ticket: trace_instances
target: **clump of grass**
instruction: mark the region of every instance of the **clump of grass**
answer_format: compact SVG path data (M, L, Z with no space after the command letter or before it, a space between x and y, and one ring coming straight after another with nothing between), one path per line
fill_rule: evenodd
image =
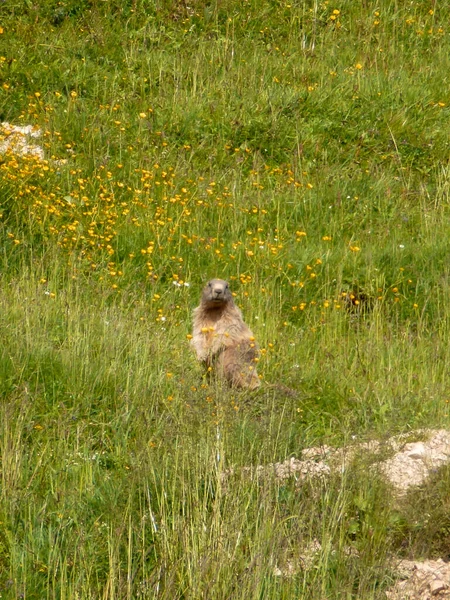
M449 545L450 525L448 517L448 504L449 470L445 465L434 474L417 490L407 495L398 511L398 517L397 526L394 531L396 544L400 553L407 558L430 558L434 559L441 558L447 561L449 557Z

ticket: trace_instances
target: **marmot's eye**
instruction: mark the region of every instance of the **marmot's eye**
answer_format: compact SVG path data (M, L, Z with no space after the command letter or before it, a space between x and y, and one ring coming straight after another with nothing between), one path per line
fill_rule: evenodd
M209 281L208 283L208 287L211 288L212 286L212 285Z

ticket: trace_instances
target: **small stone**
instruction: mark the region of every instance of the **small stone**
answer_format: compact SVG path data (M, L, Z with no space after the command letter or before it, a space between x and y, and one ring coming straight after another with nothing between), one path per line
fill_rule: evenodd
M438 594L442 591L448 589L448 585L443 581L439 579L434 579L436 580L431 581L429 585L430 591L433 596Z
M406 455L413 459L423 459L426 454L426 450L425 446L421 441L416 443L412 443L405 445Z

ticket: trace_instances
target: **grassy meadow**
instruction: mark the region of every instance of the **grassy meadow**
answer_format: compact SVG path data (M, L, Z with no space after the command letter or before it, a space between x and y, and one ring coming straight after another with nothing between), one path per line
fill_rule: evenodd
M310 0L9 0L0 5L0 121L41 130L41 136L29 142L43 147L45 158L6 151L0 157L0 599L236 599L381 600L395 579L393 557L450 557L450 469L440 470L433 482L398 502L383 480L368 474L366 456L345 472L296 486L294 481L246 478L238 467L282 461L320 443L335 446L431 427L449 428L450 226L450 6L439 0L322 1ZM237 392L205 379L189 347L192 314L204 282L211 277L227 278L262 350L258 368L264 385L256 392ZM306 547L316 540L321 546L310 565L301 559ZM298 567L292 576L277 576L274 570L292 563Z

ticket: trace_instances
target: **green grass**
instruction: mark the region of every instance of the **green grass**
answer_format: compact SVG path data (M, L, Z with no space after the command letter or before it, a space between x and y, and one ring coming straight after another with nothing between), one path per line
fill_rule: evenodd
M449 428L449 308L450 140L448 79L450 50L449 10L445 4L388 0L374 3L259 0L83 2L47 0L36 4L14 0L0 7L0 121L40 127L45 160L8 154L0 155L0 486L0 594L2 598L218 598L381 599L394 578L391 556L434 557L448 555L448 471L442 470L418 495L397 503L385 483L367 472L364 456L348 473L301 485L271 479L249 480L238 467L281 461L321 442L334 446L427 427ZM227 278L262 349L259 371L265 383L256 393L234 392L216 382L207 385L188 345L192 313L204 281L213 276ZM322 545L311 566L290 577L275 577L274 568L301 563L305 547L315 539ZM225 482L224 473L232 466L236 473ZM294 389L294 397L273 383Z

